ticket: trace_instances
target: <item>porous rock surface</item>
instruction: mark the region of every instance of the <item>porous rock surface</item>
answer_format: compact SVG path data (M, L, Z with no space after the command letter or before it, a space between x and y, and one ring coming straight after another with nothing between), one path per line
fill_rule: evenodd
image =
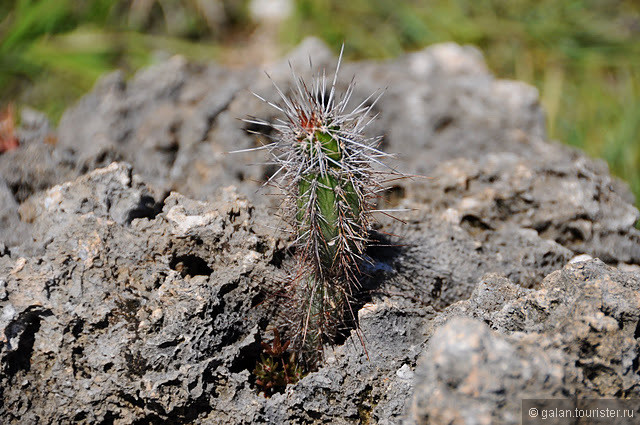
M403 223L382 217L376 233L384 243L369 250L373 261L354 304L365 347L354 330L327 352L323 367L269 398L259 393L252 373L279 309L268 295L292 268L291 237L273 211L278 199L255 191L274 170L270 165L247 165L265 160L262 152L228 153L260 144L248 130L263 130L237 120L248 115L274 119L274 111L251 95L251 90L270 100L278 98L269 80L257 69L231 70L215 64L197 66L177 57L142 71L127 82L119 72L105 77L63 117L54 137L47 121L31 110L23 118L20 148L0 155L0 416L6 424L285 423L426 423L433 424L520 423L520 399L539 397L640 397L639 355L640 319L640 233L633 227L639 216L627 187L609 175L606 164L546 139L544 118L535 89L525 84L493 78L476 49L443 43L387 62L344 63L341 88L356 74L355 102L379 88L389 87L375 110L381 114L370 132L385 135L383 149L399 154L392 166L414 178L393 181L380 205L405 210L396 214ZM282 61L267 67L272 79L287 90L291 85L288 60L301 75L308 75L308 55L317 68L333 69L336 59L318 40L309 39Z

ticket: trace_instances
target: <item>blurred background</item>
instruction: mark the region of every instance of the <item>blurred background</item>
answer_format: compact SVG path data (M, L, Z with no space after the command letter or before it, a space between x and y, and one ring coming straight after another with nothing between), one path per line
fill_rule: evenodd
M581 148L592 156L605 158L614 174L626 180L636 195L637 205L640 197L640 1L634 0L212 0L1 0L0 5L0 111L14 103L16 112L25 104L43 111L56 123L65 108L90 89L99 76L114 69L122 69L130 75L139 68L178 53L197 61L215 60L230 66L258 65L278 57L307 36L314 35L324 40L337 53L342 42L346 42L345 54L348 60L391 58L438 42L449 41L477 46L482 50L491 69L498 77L522 80L538 87L547 115L549 137ZM4 112L5 126L10 121Z

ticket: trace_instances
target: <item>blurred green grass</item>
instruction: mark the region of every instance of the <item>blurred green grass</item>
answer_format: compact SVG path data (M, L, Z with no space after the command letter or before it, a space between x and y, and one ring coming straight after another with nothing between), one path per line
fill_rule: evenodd
M90 0L84 1L62 0L5 0L0 5L0 105L13 101L43 110L56 122L65 108L90 89L100 75L116 69L121 69L130 74L136 70L155 61L159 51L169 54L180 53L189 58L205 61L216 57L226 26L243 26L246 13L242 11L246 1L233 1L227 6L221 0L218 12L223 15L224 20L208 22L201 5L214 4L208 0Z
M345 40L347 58L389 58L436 42L449 41L478 46L484 53L490 67L498 77L522 80L538 86L547 115L550 137L581 148L594 157L605 158L614 174L628 181L640 205L640 11L640 3L634 0L406 0L296 0L293 14L280 28L280 42L289 47L311 34L322 38L336 51ZM233 44L248 37L254 27L248 15L248 0L89 0L82 2L67 0L6 0L0 6L0 104L13 100L44 110L56 121L68 105L89 89L99 75L116 68L131 72L154 61L157 51L183 54L189 58L204 60L220 57L221 50L234 48Z

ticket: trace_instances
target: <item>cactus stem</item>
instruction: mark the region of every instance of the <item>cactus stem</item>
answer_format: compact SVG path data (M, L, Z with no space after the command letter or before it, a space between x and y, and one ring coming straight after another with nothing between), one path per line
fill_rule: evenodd
M333 342L347 310L355 320L354 313L349 303L353 290L359 286L360 265L367 260L365 250L368 242L373 204L382 186L382 180L387 174L399 175L396 171L384 165L382 160L390 156L379 149L381 138L365 136L365 130L376 116L372 112L382 93L373 93L351 110L347 110L355 86L352 80L343 95L339 95L336 86L343 50L341 51L333 78L330 82L324 72L309 85L292 70L296 90L289 96L274 83L281 100L278 105L255 95L287 117L272 123L256 118L246 119L248 123L271 126L278 134L274 141L259 149L268 149L279 169L269 180L281 188L292 208L291 223L297 236L295 240L298 268L292 280L293 293L290 310L284 313L292 325L291 335L292 345L309 363L318 362L324 345ZM385 171L377 170L381 165Z

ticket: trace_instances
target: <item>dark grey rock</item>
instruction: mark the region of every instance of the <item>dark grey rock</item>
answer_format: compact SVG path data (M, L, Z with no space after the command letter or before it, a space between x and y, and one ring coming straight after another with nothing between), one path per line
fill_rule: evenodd
M535 89L522 83L499 80L490 75L477 49L444 43L388 62L345 63L340 84L344 87L354 73L358 82L353 101L360 101L376 89L389 87L376 109L381 114L371 133L385 135L384 150L399 153L396 168L415 177L393 182L380 206L406 209L396 214L403 223L381 217L363 284L352 305L361 330L347 329L336 347L327 347L323 367L268 399L258 392L252 372L272 329L280 323L278 291L292 268L291 237L274 211L279 199L256 191L275 169L268 165L248 165L265 160L264 152L227 153L261 145L248 130L263 130L237 120L249 115L275 119L274 111L250 93L277 100L277 92L259 70L227 69L217 65L195 65L177 57L142 71L127 82L119 72L107 76L60 120L56 143L45 142L51 127L36 113L27 112L21 148L0 155L0 400L0 415L6 423L188 423L192 424L315 423L518 423L521 397L637 397L640 237L634 225L639 216L626 185L610 176L605 165L575 150L546 141L544 118ZM300 75L309 76L308 59L331 73L336 59L321 42L309 38L289 58ZM267 67L270 75L285 91L291 89L289 64L284 60Z
M10 189L16 201L20 203L36 192L41 191L76 175L73 169L73 163L69 152L44 143L32 143L4 153L0 157L0 174Z
M515 342L504 336L491 331L487 325L477 320L465 318L453 318L433 335L418 372L412 414L413 423L424 424L465 424L520 423L520 400L527 397L558 398L568 395L562 391L562 382L565 377L563 352L552 348L545 351L531 341Z
M17 246L29 242L31 238L31 230L29 225L25 222L21 221L18 211L19 205L10 189L4 180L0 179L0 235L1 245L6 248L6 246ZM4 250L1 248L0 253Z
M461 423L520 423L521 400L527 398L635 398L639 396L637 359L640 351L637 335L640 316L640 274L625 273L605 265L599 259L570 264L546 277L539 291L525 290L498 276L488 276L478 286L470 299L455 304L433 322L434 327L443 322L433 334L418 367L414 399L411 416L412 423Z
M43 113L28 107L23 107L21 111L21 123L18 132L20 143L22 145L41 143L53 144L57 143L57 139L55 130L49 120L47 116Z
M553 240L577 253L587 253L609 262L639 263L640 259L640 232L633 227L640 216L637 209L631 204L624 200L624 193L620 194L604 163L588 159L574 152L568 151L563 155L551 146L548 156L536 157L521 156L511 153L488 154L473 158L461 158L443 163L433 173L435 180L427 184L420 183L409 189L409 199L418 198L435 208L448 210L464 222L480 231L497 229L506 224L515 224L520 227L533 229L543 238Z
M68 423L112 421L131 423L137 420L190 420L211 409L209 400L226 386L231 373L242 371L244 351L257 343L260 308L254 308L265 277L278 275L266 270L274 250L274 239L251 230L251 207L231 190L221 193L217 202L203 203L172 194L167 198L162 212L154 217L128 220L139 211L139 198L145 187L132 183L130 166L114 164L52 189L36 199L35 239L47 241L47 249L41 257L0 257L0 273L6 293L2 302L0 355L2 366L3 415L6 423Z
M79 178L72 182L68 182L39 193L31 197L21 205L21 213L23 217L28 217L28 221L34 222L37 233L37 239L42 240L54 239L59 231L59 227L66 227L72 225L71 221L76 221L78 216L91 215L112 220L121 225L129 225L134 218L150 217L159 212L151 194L144 184L140 182L138 177L133 175L131 166L127 164L112 163L108 167L96 170Z
M393 255L375 253L388 270L379 284L381 291L397 298L432 306L438 310L470 296L478 281L487 273L500 273L508 277L518 286L528 288L537 286L546 275L566 264L573 256L571 251L552 241L540 238L535 231L514 226L506 226L494 231L479 231L465 221L460 222L458 215L449 210L437 214L417 211L403 215L404 223L392 223L390 227L393 234L402 235L402 246L391 250Z

